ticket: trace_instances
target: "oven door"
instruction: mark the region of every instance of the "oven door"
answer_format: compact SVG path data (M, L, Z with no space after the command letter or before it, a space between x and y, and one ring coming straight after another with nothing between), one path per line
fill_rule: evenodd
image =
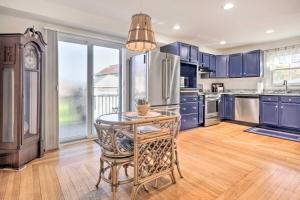
M218 117L219 115L219 98L209 98L205 100L205 118L211 118Z

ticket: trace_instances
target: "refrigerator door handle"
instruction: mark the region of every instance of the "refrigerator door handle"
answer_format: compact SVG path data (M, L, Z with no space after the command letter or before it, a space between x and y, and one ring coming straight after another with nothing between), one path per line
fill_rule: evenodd
M167 85L168 81L167 65L167 61L168 60L164 59L162 61L162 93L163 93L162 95L164 100L166 100L168 97Z
M171 64L171 60L169 59L167 59L166 64L167 62L166 69L167 69L166 71L167 83L166 81L167 85L166 89L168 91L166 92L167 94L166 99L169 99L170 98L171 88L172 87L171 84L172 68L170 67L172 67Z

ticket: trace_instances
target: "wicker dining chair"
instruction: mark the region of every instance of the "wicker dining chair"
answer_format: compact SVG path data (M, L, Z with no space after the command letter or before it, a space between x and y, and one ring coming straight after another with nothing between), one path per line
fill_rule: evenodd
M181 172L179 161L178 150L178 138L180 131L181 122L181 118L178 119L180 120L178 120L174 135L174 144L175 160L175 164L177 168L180 178L183 178L183 176Z
M133 182L134 179L129 177L128 174L127 169L129 166L133 166L133 141L130 135L130 127L120 127L113 125L107 125L101 124L96 121L94 124L98 135L98 142L101 148L100 164L99 177L96 185L97 189L101 180L105 181L111 185L112 199L115 200L116 198L116 193L119 185L128 183ZM125 173L127 177L125 180L119 180L119 171L122 166L125 170ZM109 169L109 173L105 176L105 171L106 173ZM105 168L104 164L108 165Z

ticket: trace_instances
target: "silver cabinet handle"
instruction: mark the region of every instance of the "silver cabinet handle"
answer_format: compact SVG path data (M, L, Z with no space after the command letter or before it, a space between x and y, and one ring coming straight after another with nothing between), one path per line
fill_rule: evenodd
M285 107L281 106L281 110L282 109Z
M271 100L271 98L268 98L268 100Z
M289 102L293 101L291 100L293 99L289 99Z
M197 118L193 118L193 120L197 120Z
M279 108L277 107L279 106L275 106L275 109Z
M197 109L197 107L192 107L193 109Z
M183 120L183 122L186 122L186 120Z
M186 110L186 108L182 108L182 110Z

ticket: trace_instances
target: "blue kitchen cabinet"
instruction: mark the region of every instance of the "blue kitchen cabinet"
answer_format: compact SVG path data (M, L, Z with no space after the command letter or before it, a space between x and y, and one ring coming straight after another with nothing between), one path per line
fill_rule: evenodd
M224 119L233 120L235 119L235 111L234 113L235 109L234 104L235 104L234 97L233 95L224 95L225 99L224 100Z
M280 97L279 110L279 126L283 128L300 129L300 97L296 96L297 97L289 96L282 96Z
M228 71L228 56L224 55L217 55L216 58L216 77L219 78L225 78L229 76Z
M279 115L278 110L278 102L268 101L262 101L260 105L260 118L261 122L260 123L264 125L277 126L278 126Z
M203 66L203 53L202 52L198 52L198 64L199 68L202 68Z
M191 45L190 46L190 51L189 49L190 55L189 63L190 62L196 64L198 64L198 56L199 48L197 46Z
M232 78L239 78L243 76L243 54L239 53L240 54L235 54L229 55L229 77Z
M198 114L188 114L186 115L181 115L181 125L180 130L185 130L198 127L199 126L198 121Z
M248 52L243 54L243 77L259 77L261 73L261 54L262 54L261 50L253 50L255 51Z
M190 52L190 46L188 44L180 43L179 44L180 55L179 53L180 57L180 58L182 61L189 62Z
M280 103L279 116L279 125L281 128L285 128L300 129L300 104L292 103Z
M209 56L209 69L213 72L210 72L209 77L213 78L216 77L216 56L211 54Z
M194 128L199 126L199 99L197 94L191 94L189 95L181 94L180 101L180 107L181 121L181 125L180 130L184 130Z
M224 108L225 102L225 95L222 95L218 104L218 111L220 119L225 119L225 106Z
M208 68L210 67L210 54L206 53L203 53L202 58L203 67Z
M199 48L196 46L180 42L175 42L161 47L160 50L162 52L170 53L172 54L179 55L182 62L192 63L198 65L198 56Z
M204 122L204 100L203 96L199 96L199 99L198 106L199 104L198 109L199 107L198 120L199 120L198 122L199 124L203 124Z

